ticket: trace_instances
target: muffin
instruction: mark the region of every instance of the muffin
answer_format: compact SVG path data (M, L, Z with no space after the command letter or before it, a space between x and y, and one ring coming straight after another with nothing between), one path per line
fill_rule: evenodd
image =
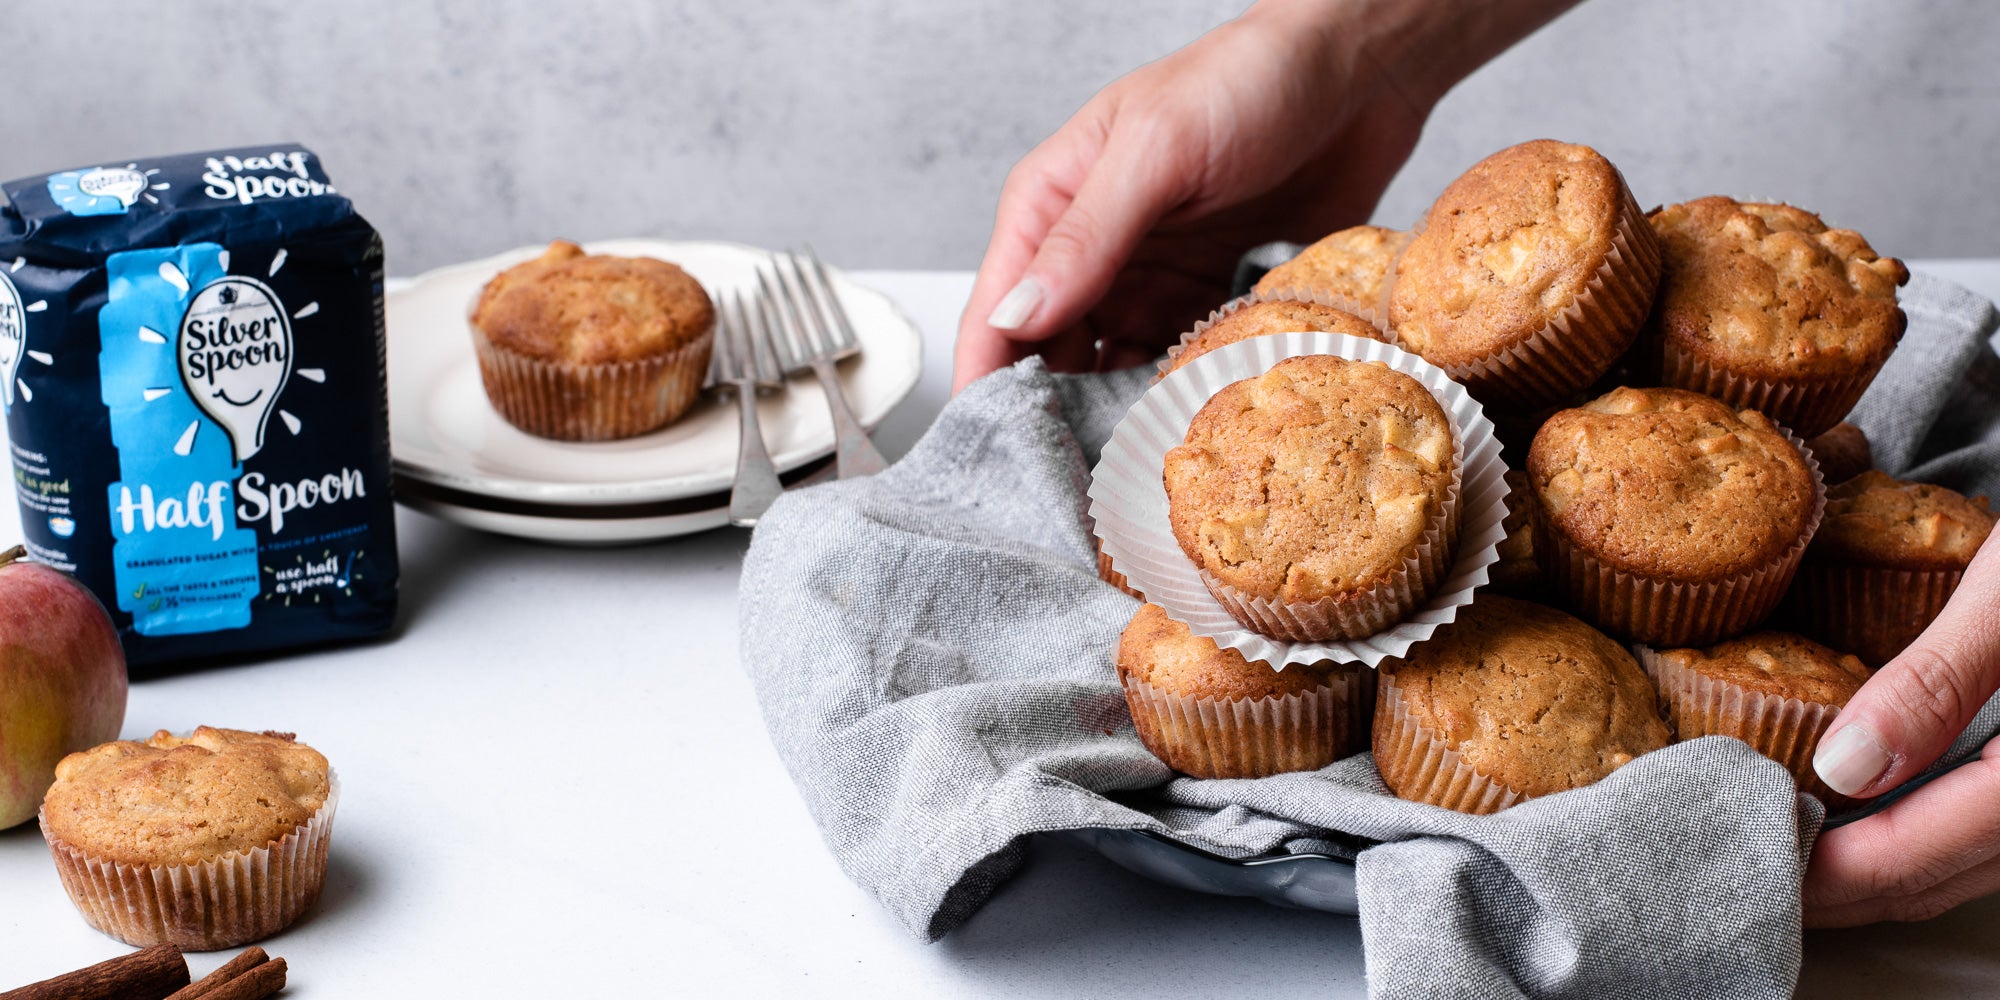
M1372 323L1386 327L1388 276L1395 259L1412 238L1412 233L1365 225L1339 230L1304 248L1297 256L1265 273L1252 291L1268 297L1321 297L1353 304L1353 311Z
M1371 737L1376 763L1386 785L1399 797L1475 814L1491 813L1527 799L1592 784L1635 758L1672 742L1658 711L1653 685L1626 649L1583 622L1551 608L1488 594L1480 597L1402 659L1384 662Z
M1658 209L1648 218L1664 249L1665 273L1652 326L1663 384L1708 393L1735 407L1758 409L1803 437L1817 436L1843 419L1896 347L1907 321L1896 300L1896 287L1909 279L1900 260L1879 257L1858 232L1828 228L1814 213L1782 204L1742 203L1726 197L1710 197Z
M1709 397L1683 390L1620 388L1582 406L1557 413L1537 433L1528 454L1537 557L1546 580L1582 617L1608 632L1658 646L1700 645L1739 634L1765 619L1780 600L1820 519L1823 493L1816 468L1796 443L1757 411L1733 409Z
M1841 422L1823 433L1807 440L1806 444L1820 467L1823 481L1830 486L1841 483L1873 468L1872 448L1864 432L1853 423Z
M1541 572L1535 558L1534 527L1532 516L1533 492L1526 471L1509 469L1503 475L1507 486L1506 511L1502 524L1504 536L1497 546L1498 559L1489 570L1489 586L1496 592L1522 597L1534 596L1542 584Z
M324 881L329 832L338 798L338 785L323 755L286 735L200 727L184 740L162 730L146 741L111 742L63 758L41 809L41 826L66 891L92 927L139 947L169 942L185 950L216 950L268 937L294 922L317 899Z
M703 287L676 265L656 259L588 255L575 244L558 240L540 257L504 271L483 287L469 321L486 395L500 415L515 427L537 436L570 441L605 441L648 433L682 416L699 397L714 339L715 310Z
M1144 600L1144 595L1131 586L1127 577L1115 568L1109 555L1104 552L1102 539L1095 539L1097 573L1100 580L1133 597Z
M1684 741L1711 735L1732 736L1790 770L1800 787L1832 806L1848 803L1821 783L1811 761L1819 740L1839 712L1870 675L1862 661L1802 637L1781 632L1759 632L1703 649L1639 649L1641 663L1655 680L1676 739Z
M1176 771L1203 778L1254 778L1287 771L1316 770L1357 750L1372 709L1372 671L1354 664L1293 665L1279 671L1192 633L1155 604L1142 604L1119 640L1117 668L1137 732L1147 748Z
M1162 377L1217 348L1259 336L1298 331L1338 333L1379 341L1384 339L1382 332L1367 321L1347 310L1323 302L1249 297L1233 301L1196 326L1161 362Z
M1421 383L1380 363L1364 363L1326 355L1287 358L1262 375L1225 386L1194 416L1183 443L1165 455L1163 477L1173 535L1220 604L1248 628L1274 638L1311 642L1364 637L1398 621L1426 597L1449 564L1457 532L1461 447L1444 411Z
M1444 369L1486 404L1525 411L1565 403L1605 372L1633 342L1649 311L1659 275L1659 253L1655 238L1616 167L1590 147L1540 140L1511 147L1481 161L1447 187L1430 209L1423 226L1396 261L1390 293L1390 324L1398 343Z
M1993 528L1995 519L1985 498L1968 498L1940 486L1900 481L1872 469L1827 490L1825 519L1807 551L1786 604L1803 632L1835 648L1849 650L1874 667L1886 663L1916 639L1945 606L1965 570Z

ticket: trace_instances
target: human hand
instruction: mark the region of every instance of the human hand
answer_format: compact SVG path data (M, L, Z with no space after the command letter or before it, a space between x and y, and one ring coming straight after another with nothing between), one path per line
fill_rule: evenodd
M1940 776L1879 813L1820 835L1803 885L1805 925L1815 927L1846 927L1879 921L1930 919L1961 903L2000 891L2000 739L1987 744L1978 758ZM1943 612L1911 646L1877 672L1849 702L1821 742L1813 764L1822 779L1842 794L1870 797L1889 791L1931 765L1953 742L2000 685L2000 531L1995 531L1980 548Z

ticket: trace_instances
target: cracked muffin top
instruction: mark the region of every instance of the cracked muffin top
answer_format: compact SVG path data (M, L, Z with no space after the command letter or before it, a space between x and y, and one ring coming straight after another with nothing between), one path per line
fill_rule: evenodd
M1789 633L1765 630L1708 647L1659 650L1655 653L1662 661L1750 691L1819 704L1844 705L1868 678L1869 670L1857 657L1839 652L1811 640Z
M1859 232L1828 227L1816 214L1789 205L1743 202L1717 195L1655 210L1648 218L1663 246L1664 272L1655 319L1660 335L1675 349L1725 369L1760 378L1839 377L1872 367L1888 355L1902 335L1907 320L1896 302L1896 288L1910 276L1900 260L1879 257Z
M1372 309L1381 309L1386 290L1386 278L1397 256L1410 241L1413 233L1366 225L1339 230L1306 247L1298 255L1267 272L1252 290L1263 295L1290 292L1315 293L1341 298Z
M697 340L714 326L714 307L701 285L677 265L657 259L589 255L575 243L557 241L541 256L501 272L484 287L472 312L471 323L495 345L541 361L583 365L609 364L655 358Z
M1950 570L1966 567L1996 524L1985 497L1968 498L1946 488L1924 483L1899 481L1880 471L1871 470L1829 489L1824 520L1808 551L1808 557L1893 569Z
M1654 686L1627 649L1579 619L1548 607L1483 593L1429 641L1414 646L1406 658L1383 663L1407 712L1484 776L1531 797L1589 785L1634 759L1670 743L1670 734L1659 714ZM1377 712L1392 708L1384 701Z
M1218 348L1258 336L1297 331L1311 331L1344 334L1380 341L1384 336L1374 325L1342 309L1307 301L1267 300L1247 304L1225 314L1184 346L1171 362L1167 372L1179 369L1194 359Z
M1261 375L1226 386L1195 415L1183 444L1167 452L1163 476L1173 533L1186 555L1218 581L1250 596L1300 603L1365 592L1402 566L1432 524L1440 520L1457 477L1452 428L1442 408L1419 381L1383 366L1320 354L1287 359Z
M330 793L329 765L322 754L285 734L244 732L203 726L184 739L162 730L145 741L115 741L69 755L57 764L56 780L43 802L45 823L53 836L93 856L125 864L164 866L192 864L268 845L310 820L325 804Z
M1330 662L1308 665L1291 665L1279 672L1263 661L1248 661L1237 651L1219 646L1211 639L1196 635L1156 604L1142 604L1120 637L1116 665L1121 678L1132 676L1170 694L1223 701L1252 700L1311 692L1326 686L1336 673L1356 669L1355 665L1337 665Z
M1605 266L1622 216L1638 213L1618 169L1590 147L1540 139L1505 149L1479 162L1449 185L1430 209L1423 227L1395 262L1389 321L1400 342L1437 365L1452 369L1491 356L1531 337L1570 307Z
M1816 480L1800 451L1760 412L1734 410L1713 398L1685 390L1619 388L1578 408L1559 411L1537 432L1528 452L1528 473L1540 508L1553 528L1604 563L1635 574L1694 582L1718 579L1754 569L1779 558L1813 526Z

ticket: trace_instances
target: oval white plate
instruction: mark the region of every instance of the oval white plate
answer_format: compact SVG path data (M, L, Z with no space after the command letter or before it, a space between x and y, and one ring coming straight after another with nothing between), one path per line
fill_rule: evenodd
M652 434L614 442L576 443L537 438L507 424L484 398L467 322L468 306L485 283L502 270L541 254L540 245L428 272L386 294L392 457L397 477L491 499L562 505L638 504L681 499L730 489L737 452L738 424L732 402L708 397L684 418ZM921 332L889 298L829 268L831 280L861 342L862 354L839 365L843 387L859 420L872 427L913 390L921 371ZM815 378L808 374L790 379L785 391L760 398L760 417L769 450L781 473L832 453L835 439L823 392ZM766 251L731 243L622 239L585 244L589 253L655 257L679 264L715 295L725 290L754 288L756 267L769 258Z

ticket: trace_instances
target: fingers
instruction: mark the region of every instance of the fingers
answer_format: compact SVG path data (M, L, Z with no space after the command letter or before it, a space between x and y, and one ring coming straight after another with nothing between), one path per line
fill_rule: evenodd
M1941 911L1923 912L1925 907L1942 904L1943 909L2000 888L2000 741L1987 745L1980 758L1940 776L1882 812L1820 835L1802 889L1808 922L1815 926L1843 926L1883 919L1921 919Z
M1979 550L1943 612L1909 648L1885 665L1850 700L1818 746L1813 768L1833 790L1849 796L1870 797L1895 787L1936 761L2000 685L2000 616L1992 612L2000 603L2000 531L1996 531Z
M961 316L954 360L954 394L974 379L1036 352L1035 344L1017 340L987 322L1001 297L1018 281L1050 227L1070 203L1070 195L1057 172L1067 157L1060 151L1050 151L1050 145L1066 141L1063 132L1024 158L1009 174L996 211L995 226L966 307Z

